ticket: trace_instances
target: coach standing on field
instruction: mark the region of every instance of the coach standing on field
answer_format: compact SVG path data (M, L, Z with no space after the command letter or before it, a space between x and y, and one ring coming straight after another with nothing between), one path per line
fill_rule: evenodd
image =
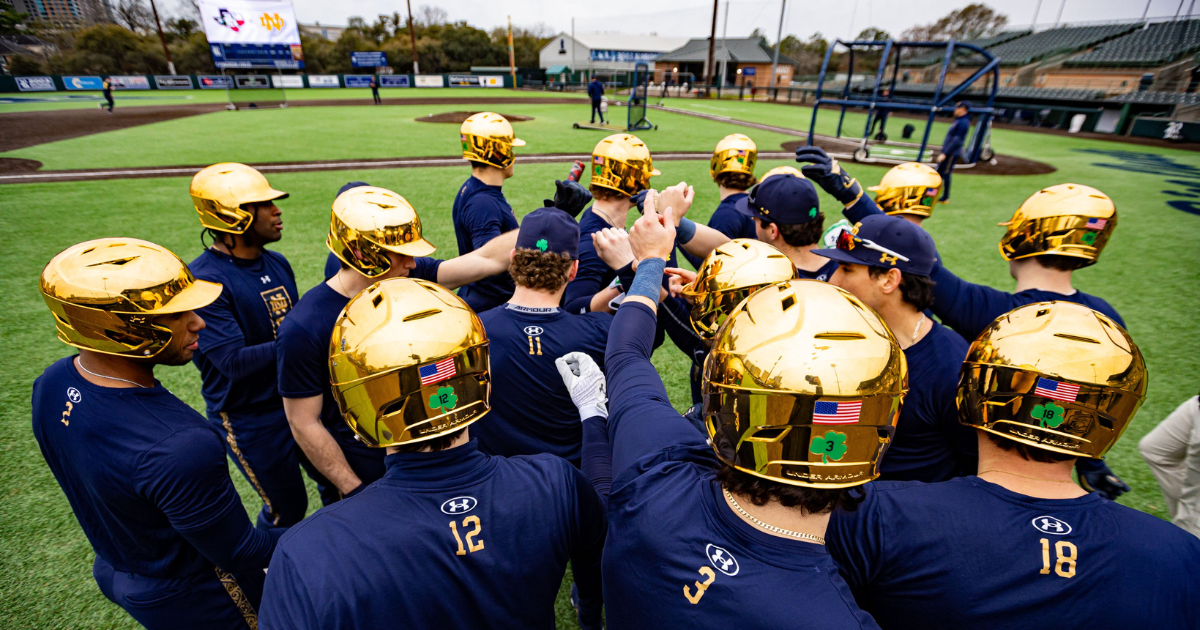
M962 153L967 135L970 129L969 109L971 104L967 101L960 101L955 105L954 119L944 139L941 153L938 157L938 171L942 178L945 185L939 202L948 204L950 192L951 177L955 162L964 157Z
M604 114L601 108L602 99L604 92L603 87L600 81L597 77L593 77L587 88L588 94L591 100L591 123L595 123L596 116L598 113L602 124L606 122L604 118Z

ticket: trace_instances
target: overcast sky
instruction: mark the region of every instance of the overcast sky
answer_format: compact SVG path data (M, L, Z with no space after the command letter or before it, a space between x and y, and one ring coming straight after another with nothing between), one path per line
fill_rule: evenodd
M529 26L543 22L553 31L570 31L572 17L578 31L613 31L631 34L652 33L683 37L706 37L711 27L712 5L701 0L604 0L588 3L557 0L436 0L410 0L417 15L421 5L428 4L444 8L452 21L465 20L473 26L488 29L505 24L509 14L515 26ZM868 26L877 26L895 35L914 25L932 22L951 11L970 3L966 0L788 0L784 31L805 38L818 31L829 37L848 37ZM1146 0L1064 0L993 0L987 3L1008 16L1010 25L1033 24L1036 6L1041 5L1036 24L1053 25L1062 6L1062 22L1138 19L1146 7ZM377 14L398 11L405 15L405 5L395 0L354 0L350 2L329 2L325 0L293 0L299 22L344 25L348 17L356 15L372 21ZM780 13L780 0L763 2L732 0L728 13L728 36L746 36L757 26L774 41ZM1188 13L1197 0L1180 0L1150 0L1149 17L1172 16L1177 12ZM723 30L726 0L721 0L718 37Z

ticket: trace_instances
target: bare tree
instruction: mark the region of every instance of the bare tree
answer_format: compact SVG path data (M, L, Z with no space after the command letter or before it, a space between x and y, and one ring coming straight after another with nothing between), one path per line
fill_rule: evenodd
M142 33L148 32L154 28L153 16L148 7L142 0L119 0L112 8L113 17L118 24L132 31Z
M911 41L944 41L952 38L958 41L970 40L990 36L1002 30L1008 21L1007 16L999 13L982 3L973 3L960 9L953 11L932 24L914 26L902 33L902 38Z
M201 19L201 13L198 0L179 0L175 12L177 16L193 20L198 23Z
M417 11L417 22L426 27L448 24L449 20L448 12L444 8L428 5L421 5Z

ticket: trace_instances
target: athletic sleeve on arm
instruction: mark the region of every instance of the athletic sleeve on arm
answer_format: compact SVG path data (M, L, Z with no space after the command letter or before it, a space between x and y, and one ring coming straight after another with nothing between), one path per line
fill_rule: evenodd
M608 438L608 425L607 418L600 416L595 416L584 420L582 430L581 467L582 472L602 499L607 500L612 484L612 453Z
M672 407L660 377L650 360L657 324L655 313L643 303L627 303L618 310L610 332L606 354L606 369L609 397L609 437L613 453L612 473L615 479L626 468L644 456L673 446L704 443L694 427Z
M419 257L414 259L416 266L409 273L409 278L424 280L436 283L438 280L438 271L443 260L431 257Z
M471 197L467 202L462 215L472 243L472 250L478 249L494 238L502 234L502 214L505 210L495 200L482 194L478 194Z
M885 546L883 525L884 521L879 512L877 491L868 483L863 489L867 498L853 511L836 509L832 512L826 532L826 548L837 564L843 577L852 589L858 589L870 584L882 566Z
M1012 295L1002 291L962 280L940 263L935 265L931 278L934 282L932 311L944 324L954 329L970 343L997 317L1015 308Z
M281 530L259 530L252 526L229 476L224 450L218 437L208 428L194 428L175 433L146 452L137 468L136 486L166 515L172 526L204 556L227 572L266 568Z
M259 613L259 630L315 630L322 627L312 605L308 590L298 570L285 549L280 549L272 557L268 571Z
M298 326L287 326L287 320L281 328L280 336L277 342L277 365L278 387L281 396L289 398L305 398L323 394L324 388L329 383L328 362L328 343L319 346L311 336Z
M575 489L576 503L575 509L576 517L574 542L570 555L572 572L579 589L580 603L580 616L586 621L592 622L595 627L600 627L601 612L603 601L601 579L601 559L607 531L607 517L605 504L597 493L580 472L570 466L566 466Z
M866 217L875 214L885 214L877 205L870 195L863 193L856 202L846 207L843 211L843 215L852 223L857 223L861 221Z

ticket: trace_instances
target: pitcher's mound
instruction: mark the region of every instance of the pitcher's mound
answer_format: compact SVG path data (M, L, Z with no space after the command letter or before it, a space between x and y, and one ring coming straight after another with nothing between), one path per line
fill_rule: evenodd
M476 111L454 111L435 114L431 114L427 116L415 118L418 122L447 123L461 124L469 117L480 112ZM507 114L499 114L510 122L520 122L532 120L532 117Z

